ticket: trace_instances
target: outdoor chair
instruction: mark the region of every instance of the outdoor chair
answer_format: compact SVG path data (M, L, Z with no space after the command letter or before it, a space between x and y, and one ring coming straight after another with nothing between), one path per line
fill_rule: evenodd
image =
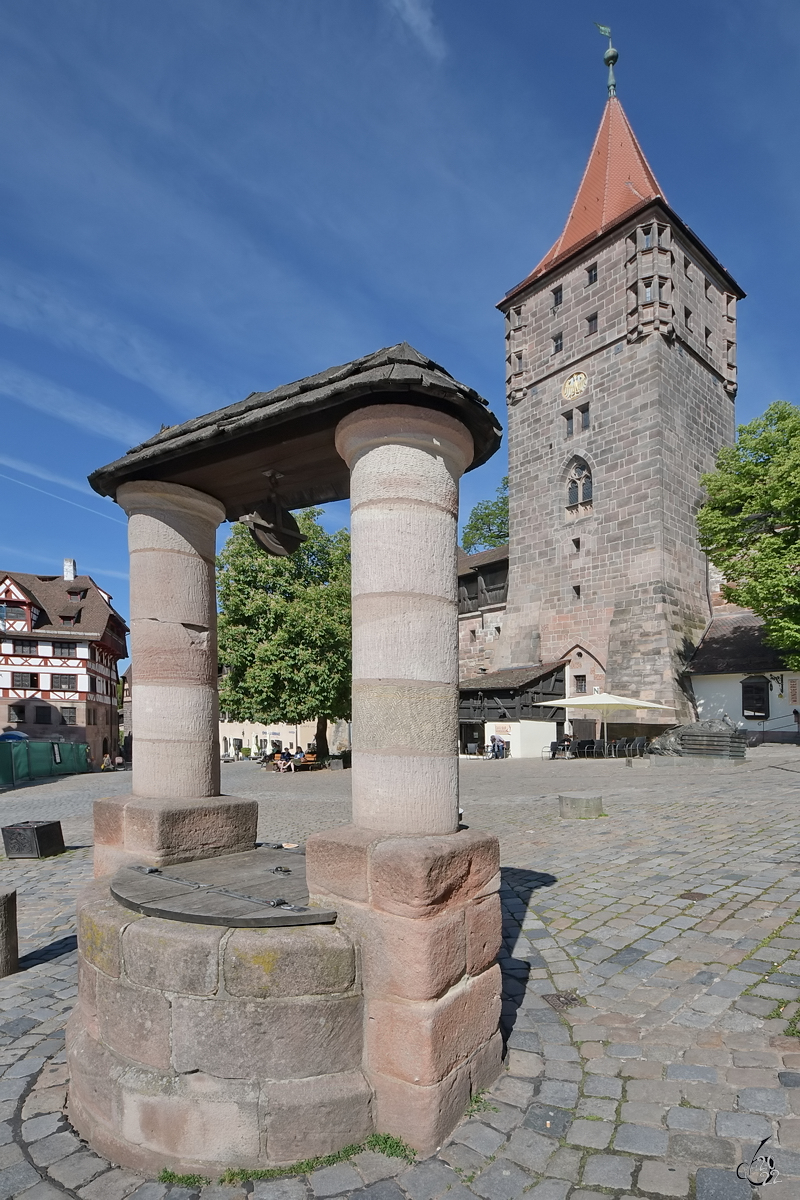
M613 753L614 757L625 757L627 746L632 739L621 738L613 746Z
M645 752L645 748L647 744L647 737L639 737L632 740L626 749L626 755L629 757L642 757Z
M587 757L589 754L593 754L594 740L592 739L583 739L578 741L575 747L575 752L577 756Z
M595 739L592 744L591 755L596 758L599 757L607 757L609 747L607 743L601 739ZM589 751L587 751L587 758L589 755Z

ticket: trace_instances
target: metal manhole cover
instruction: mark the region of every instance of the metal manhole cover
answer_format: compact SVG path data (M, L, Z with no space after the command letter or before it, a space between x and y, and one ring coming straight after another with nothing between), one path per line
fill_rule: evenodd
M581 1003L581 997L574 993L543 994L542 999L546 1001L555 1011L560 1012Z
M111 895L122 905L145 915L176 921L244 928L333 923L337 912L309 906L304 854L298 851L270 846L238 854L220 856L157 869L141 866L122 867L111 879Z
M694 901L704 900L709 898L709 895L701 892L690 892L680 893L678 898Z

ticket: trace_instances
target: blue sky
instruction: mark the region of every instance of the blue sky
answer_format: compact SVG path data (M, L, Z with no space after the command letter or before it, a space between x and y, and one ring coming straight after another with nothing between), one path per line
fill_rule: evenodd
M531 0L140 0L125 5L99 0L4 0L0 16L0 567L52 573L70 555L128 610L124 514L89 490L85 475L161 427L405 339L485 395L503 417L503 320L493 306L548 250L562 226L585 164L605 100L604 44L592 21L610 23L619 52L618 91L634 129L673 207L728 267L749 294L739 309L740 422L756 416L773 399L799 400L789 347L797 343L800 6L790 0L676 0L669 6L619 0L572 0L554 6ZM505 468L505 451L463 481L462 512L493 492ZM341 505L327 519L341 523Z

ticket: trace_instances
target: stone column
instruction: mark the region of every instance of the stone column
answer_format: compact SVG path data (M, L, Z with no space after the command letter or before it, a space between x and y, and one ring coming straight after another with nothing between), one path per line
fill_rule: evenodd
M355 411L338 425L335 445L351 470L352 597L353 601L353 822L358 826L390 832L437 834L454 833L458 826L458 723L457 544L458 480L474 454L471 435L459 421L441 412L398 404L385 404Z
M194 489L174 484L145 481L122 484L115 498L129 516L131 651L133 663L132 714L134 733L133 795L165 798L218 796L219 790L216 611L214 564L216 527L226 518L222 503Z
M215 529L225 518L224 506L212 497L185 486L157 481L135 481L120 485L115 498L129 516L133 755L133 796L98 801L95 806L95 874L102 874L131 859L157 865L250 848L254 845L257 802L219 797L219 771L215 562Z
M500 941L499 848L495 837L459 827L457 733L458 668L456 527L459 477L473 456L471 435L457 419L438 411L399 404L378 404L349 414L338 426L336 447L350 467L353 586L353 824L313 836L307 842L307 872L312 902L335 906L340 924L360 945L366 1012L364 1066L374 1093L377 1131L400 1135L422 1154L432 1153L453 1130L473 1094L492 1084L500 1068L500 972L495 960Z

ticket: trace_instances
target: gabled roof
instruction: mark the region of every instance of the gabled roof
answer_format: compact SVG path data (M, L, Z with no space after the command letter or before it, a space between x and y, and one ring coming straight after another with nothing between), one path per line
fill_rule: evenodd
M750 610L731 605L725 607L727 611L714 613L711 623L686 668L686 673L694 675L737 674L742 675L765 672L783 672L785 668L780 652L764 643L764 621Z
M506 544L498 547L494 547L472 554L468 554L459 547L458 552L458 576L468 574L482 567L506 561L509 557L509 548Z
M551 663L531 664L489 672L461 681L458 686L461 691L472 691L476 690L487 691L519 689L554 672L558 667L563 665L565 660L559 660ZM557 703L560 698L554 696L554 707Z
M121 656L126 655L125 635L127 628L123 619L105 599L105 595L90 576L79 575L70 581L58 576L42 576L17 572L0 573L0 580L7 577L16 583L31 599L41 613L32 634L56 634L64 640L78 640L77 635L85 640L96 641L103 639L118 650ZM58 618L62 616L81 617L78 625L63 626ZM69 592L86 591L86 597L78 603L69 601ZM121 632L115 632L114 627L118 621ZM117 620L109 627L112 617Z

